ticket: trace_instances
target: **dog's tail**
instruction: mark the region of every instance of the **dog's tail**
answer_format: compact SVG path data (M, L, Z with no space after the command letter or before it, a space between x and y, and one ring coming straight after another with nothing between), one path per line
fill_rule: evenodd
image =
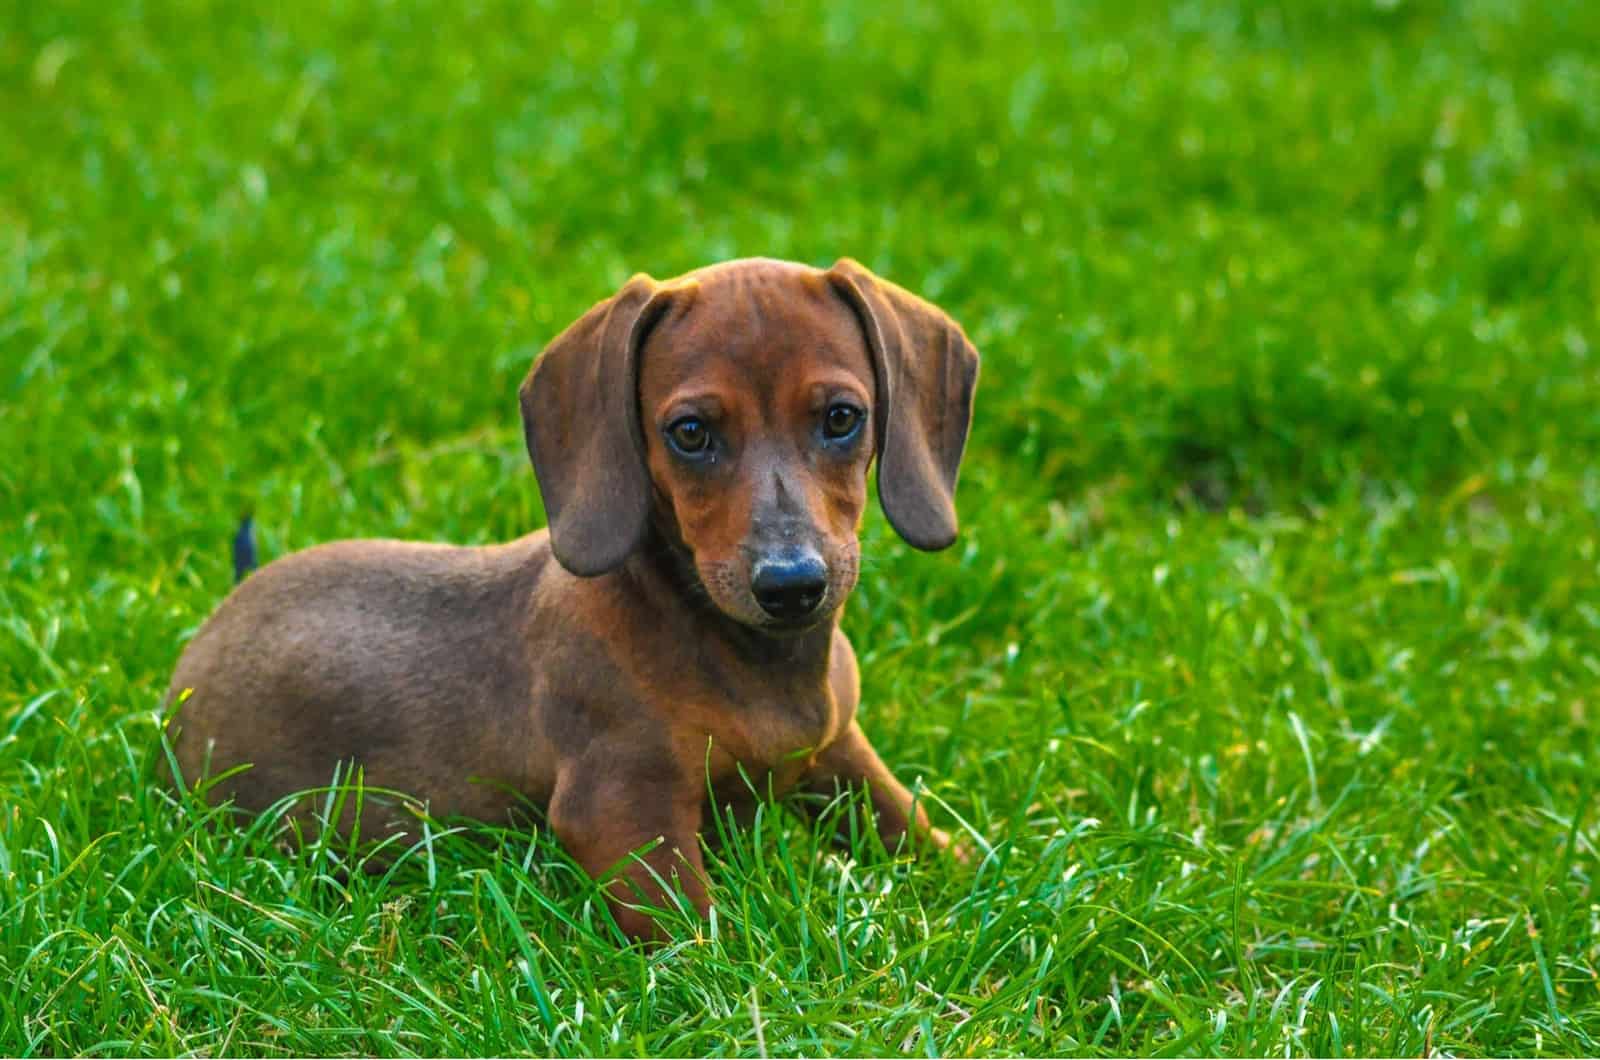
M252 515L246 513L242 518L232 542L233 561L236 585L257 568L258 562Z

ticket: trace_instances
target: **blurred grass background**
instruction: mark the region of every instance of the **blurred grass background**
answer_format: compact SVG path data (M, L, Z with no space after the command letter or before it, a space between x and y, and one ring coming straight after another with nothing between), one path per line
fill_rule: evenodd
M1600 1050L1597 746L1600 676L1600 7L1577 0L1188 0L986 5L838 4L285 3L268 12L209 2L10 2L0 17L0 1053L983 1053L1592 1054ZM480 543L523 534L543 521L516 420L514 387L545 340L637 269L659 276L755 253L825 264L846 253L945 306L986 356L955 549L932 558L904 549L872 513L863 581L846 623L863 661L867 731L906 781L918 778L993 854L975 868L917 867L827 848L777 812L717 856L718 924L656 953L617 950L591 892L549 840L476 828L442 837L383 877L340 877L341 851L281 849L266 828L240 834L162 793L154 712L180 645L229 588L227 540L242 510L255 510L266 557L336 537L383 534Z

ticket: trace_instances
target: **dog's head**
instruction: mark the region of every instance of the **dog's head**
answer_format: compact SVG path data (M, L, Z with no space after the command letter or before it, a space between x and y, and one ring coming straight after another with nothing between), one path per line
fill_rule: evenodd
M845 258L827 271L760 258L715 265L663 284L640 274L552 341L520 389L527 444L547 508L554 556L572 573L593 577L618 567L643 541L652 522L667 540L687 551L704 589L721 612L747 625L776 632L806 628L834 613L855 584L859 565L858 530L866 502L868 467L878 456L880 501L891 524L913 546L932 551L952 544L957 527L953 496L970 419L978 366L978 354L957 325L936 308Z

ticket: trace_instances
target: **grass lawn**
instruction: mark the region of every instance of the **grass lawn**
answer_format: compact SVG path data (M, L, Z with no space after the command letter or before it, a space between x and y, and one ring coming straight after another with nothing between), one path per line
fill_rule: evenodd
M0 1054L878 1053L1581 1054L1600 1053L1600 59L1600 5L1584 0L1105 0L1028 4L601 5L485 0L448 4L21 1L0 17ZM544 341L637 269L660 276L751 253L825 264L845 253L938 302L965 324L985 357L956 548L928 557L899 544L875 509L865 530L868 565L845 621L864 665L864 725L884 756L980 854L969 867L831 848L777 805L712 858L716 920L655 951L620 947L596 894L550 838L471 825L442 829L385 875L342 874L348 850L278 844L271 827L217 827L162 787L158 701L182 644L230 587L229 538L242 510L255 510L265 558L336 537L384 535L483 543L520 535L543 522L513 390Z

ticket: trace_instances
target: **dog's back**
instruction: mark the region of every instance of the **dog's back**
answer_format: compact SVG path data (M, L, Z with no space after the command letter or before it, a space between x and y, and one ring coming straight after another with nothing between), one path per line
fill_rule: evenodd
M181 658L168 691L169 700L187 694L176 730L177 757L188 783L247 762L250 768L225 780L218 795L232 795L241 808L260 810L286 793L327 785L337 765L359 759L367 784L430 792L440 801L433 811L496 818L506 810L504 793L471 777L525 790L548 778L528 777L529 764L549 758L535 753L528 711L515 708L530 698L530 640L505 635L529 613L529 599L551 559L546 535L540 533L504 545L468 548L385 540L344 541L308 549L271 563L242 582L201 629Z

